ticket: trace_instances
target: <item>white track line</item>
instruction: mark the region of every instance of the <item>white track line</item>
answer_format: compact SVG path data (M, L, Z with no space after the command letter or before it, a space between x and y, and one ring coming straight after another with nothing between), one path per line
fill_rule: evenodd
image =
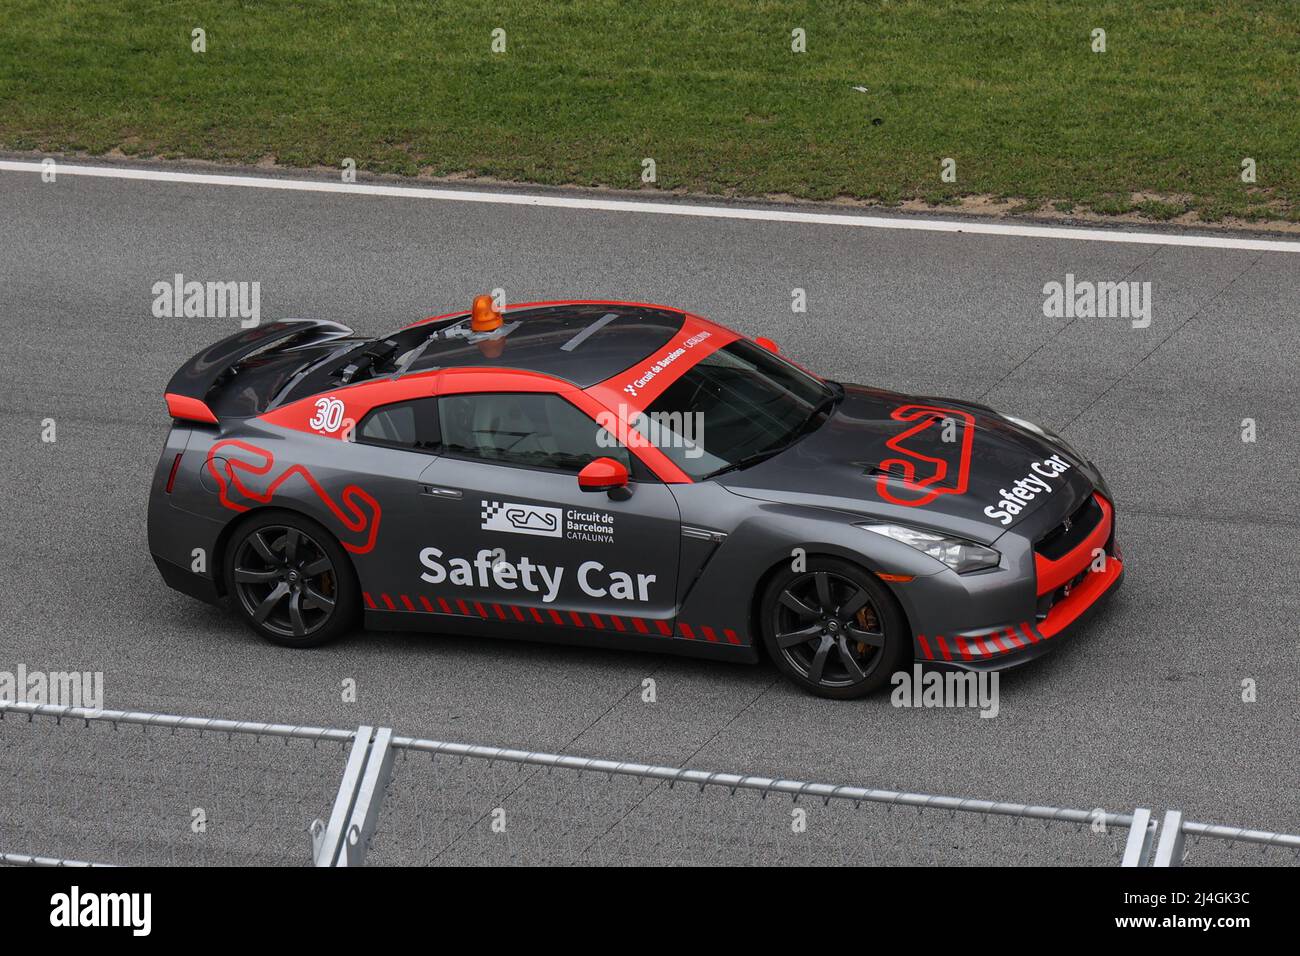
M346 194L620 212L742 220L781 222L966 234L1262 251L1300 253L1300 241L1098 229L809 212L669 202L621 200L418 187L333 182L238 175L212 174L59 163L56 174L63 175L265 189ZM0 160L0 170L38 174L43 168L40 162Z

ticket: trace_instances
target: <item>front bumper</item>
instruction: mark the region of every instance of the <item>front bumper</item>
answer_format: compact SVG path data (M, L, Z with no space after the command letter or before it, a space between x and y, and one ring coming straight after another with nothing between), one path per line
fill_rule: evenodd
M1068 596L1055 604L1043 620L1025 621L1015 625L947 636L928 637L917 634L917 660L941 668L977 671L993 671L1009 669L1039 657L1051 650L1054 640L1083 619L1120 588L1124 574L1123 562L1117 557L1109 557L1104 570L1086 574Z
M971 608L973 615L962 625L915 634L915 660L941 668L983 671L1008 669L1039 657L1054 646L1053 641L1119 588L1125 570L1117 544L1114 509L1109 500L1097 492L1091 496L1100 515L1094 526L1076 534L1068 551L1056 550L1049 559L1036 545L1020 566L1027 572L1030 560L1034 571L1025 574L1021 583L1035 593L1034 602L1001 603L1002 615L990 614L987 606ZM1096 557L1104 553L1105 559L1097 570Z

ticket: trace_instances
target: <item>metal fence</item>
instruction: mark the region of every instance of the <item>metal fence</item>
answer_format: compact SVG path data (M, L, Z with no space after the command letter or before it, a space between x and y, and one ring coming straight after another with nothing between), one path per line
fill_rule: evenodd
M309 861L308 823L331 807L355 731L201 719L187 717L0 703L0 850L10 853L0 863L21 862L17 855L32 854L31 863L83 860L115 864L200 865L299 865ZM61 772L47 770L56 754Z
M377 821L367 861L387 864L408 859L412 847L422 850L415 861L427 865L520 864L660 865L671 864L807 864L1118 863L1134 818L1132 814L1003 803L640 764L398 737L388 743L393 755L389 797Z
M904 865L1172 865L1217 861L1245 847L1254 852L1237 863L1293 863L1300 859L1300 836L1198 824L1171 810L1161 822L1144 807L1125 812L1017 804L678 768L403 737L388 728L326 729L0 702L0 852L0 865L182 864L447 865L899 864ZM52 748L84 771L77 778L42 772Z
M1300 862L1300 835L1288 834L1188 821L1180 811L1170 810L1165 813L1152 866L1177 867L1190 862L1196 865L1275 865Z

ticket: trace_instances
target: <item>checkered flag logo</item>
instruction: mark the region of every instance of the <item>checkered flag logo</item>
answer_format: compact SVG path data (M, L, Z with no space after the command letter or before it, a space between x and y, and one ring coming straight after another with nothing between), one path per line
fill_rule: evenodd
M481 500L481 526L484 530L518 534L558 537L563 536L563 510L557 507L508 502Z

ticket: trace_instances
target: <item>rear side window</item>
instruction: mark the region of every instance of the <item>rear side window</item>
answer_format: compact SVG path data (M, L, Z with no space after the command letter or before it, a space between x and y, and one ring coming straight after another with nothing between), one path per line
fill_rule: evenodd
M438 400L443 451L447 454L495 463L576 473L595 458L608 457L620 461L632 472L634 466L629 451L586 414L559 396L541 393L483 393L447 396Z
M438 420L435 398L423 398L382 406L374 409L364 417L356 432L357 442L426 452L436 452L439 447Z

